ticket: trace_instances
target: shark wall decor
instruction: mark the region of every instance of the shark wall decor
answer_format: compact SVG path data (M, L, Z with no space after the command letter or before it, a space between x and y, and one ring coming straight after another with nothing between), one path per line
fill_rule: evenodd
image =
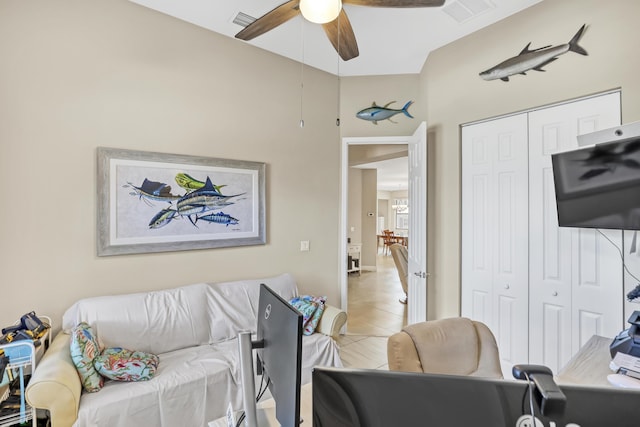
M573 52L582 55L588 55L587 51L581 47L578 43L585 29L586 23L577 32L568 43L555 46L550 45L535 49L529 49L531 42L527 44L523 50L516 56L508 59L489 69L478 74L481 78L488 81L499 79L508 83L510 76L518 74L526 75L527 71L533 70L542 72L547 71L543 67L558 59L559 56L569 52Z

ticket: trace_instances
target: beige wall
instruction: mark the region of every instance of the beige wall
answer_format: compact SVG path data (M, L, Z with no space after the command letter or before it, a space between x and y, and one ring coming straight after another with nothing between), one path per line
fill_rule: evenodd
M389 196L389 192L385 191L379 191L377 196L378 198L378 222L382 217L384 220L384 226L380 229L376 228L377 234L382 234L382 231L388 228L387 226L389 223L389 218L391 218L390 212L391 210L391 205Z
M640 81L637 70L640 66L640 56L636 54L640 32L636 19L640 14L640 3L635 0L604 2L597 0L554 0L542 2L520 13L432 53L427 60L420 77L421 92L427 93L427 118L432 155L430 166L434 168L435 186L429 199L430 205L434 210L431 220L434 224L430 237L434 247L432 251L430 301L430 317L454 316L459 314L460 264L460 152L459 126L464 123L570 99L618 87L622 88L623 123L640 120ZM590 54L586 57L569 52L546 67L546 73L534 71L512 77L510 82L494 81L487 82L479 78L478 73L520 52L528 42L532 42L532 48L567 43L584 22L589 25L580 43Z
M348 172L347 207L347 237L350 238L351 243L362 243L362 213L363 209L362 194L363 170L358 168L349 168Z
M376 227L377 223L377 170L373 169L366 169L362 171L362 226L362 252L361 267L370 268L376 269L377 239Z
M0 287L2 294L0 325L7 325L29 310L52 315L58 324L64 309L81 297L166 288L197 282L257 278L291 271L304 293L327 294L331 303L339 304L338 248L339 194L339 128L335 126L338 78L314 69L305 70L304 129L300 129L300 64L122 0L98 1L68 0L28 2L17 0L0 1L0 181L4 190L0 215ZM96 257L96 147L100 146L266 162L267 166L267 245L250 247L108 257ZM310 240L310 252L299 252L299 240Z
M0 326L31 310L58 318L74 300L86 296L165 288L193 282L265 276L290 271L296 276L304 292L327 294L331 302L339 301L338 250L340 137L410 135L425 118L429 126L429 318L459 314L460 169L459 124L622 86L623 123L640 120L636 16L640 14L640 4L634 0L549 0L430 54L421 75L340 77L341 128L335 126L338 78L311 68L305 69L304 129L300 129L299 64L122 0L34 2L3 0L0 4L0 118L0 174L5 202L0 214L0 287L6 301L0 313ZM114 147L267 162L267 246L99 258L95 256L95 147ZM513 77L510 83L481 81L477 73L519 52L530 40L533 47L567 42L583 22L590 25L581 43L590 52L588 57L568 53L547 67L548 72ZM410 99L417 102L410 108L415 120L401 115L377 125L355 118L355 113L376 101L380 106L395 99L397 109ZM299 252L299 240L311 241L311 252Z

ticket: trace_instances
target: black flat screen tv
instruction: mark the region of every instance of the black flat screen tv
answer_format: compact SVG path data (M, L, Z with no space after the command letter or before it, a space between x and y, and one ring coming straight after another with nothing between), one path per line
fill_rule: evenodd
M459 427L463 426L486 427L515 427L532 426L528 383L524 381L489 379L474 377L372 370L316 367L313 372L313 427L380 427L415 426ZM535 416L543 423L535 425L563 427L567 426L582 427L636 427L640 424L637 407L640 400L640 391L615 388L559 385L566 398L566 403L561 414L555 413L551 416L541 415L537 400L533 401Z
M619 141L603 143L590 147L551 155L558 217L558 225L562 227L574 227L631 230L640 230L640 136Z

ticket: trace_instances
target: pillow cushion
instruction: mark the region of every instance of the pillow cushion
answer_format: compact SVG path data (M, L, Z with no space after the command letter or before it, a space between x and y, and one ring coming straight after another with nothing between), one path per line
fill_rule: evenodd
M304 335L310 335L315 332L321 317L324 312L324 304L327 300L327 297L311 297L314 302L318 303L318 308L309 321L304 327Z
M103 386L104 380L95 369L93 363L94 359L100 354L100 345L90 325L82 321L71 330L70 352L72 360L80 377L84 389L88 392L95 392L100 390Z
M100 356L96 357L94 361L94 366L98 373L109 379L120 381L146 381L153 378L159 363L159 357L154 354L137 351L133 351L117 347L105 349Z
M324 296L320 297L320 296L313 297L309 296L305 296L304 298L310 298L314 302L318 304L318 308L316 310L313 315L305 325L304 328L304 335L310 335L314 333L316 328L323 313L325 308L326 297Z
M314 302L302 299L299 297L297 297L292 299L289 303L300 312L303 316L303 326L306 325L309 320L313 315L318 308L318 304Z
M326 297L317 297L306 295L302 296L296 297L289 301L291 305L303 314L303 335L309 335L313 334L324 311L326 299Z

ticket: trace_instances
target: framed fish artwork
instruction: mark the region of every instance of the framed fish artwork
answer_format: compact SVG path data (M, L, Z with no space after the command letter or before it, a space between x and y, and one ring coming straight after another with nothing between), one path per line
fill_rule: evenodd
M100 147L97 150L98 167L97 186L98 201L97 216L97 256L189 250L265 244L265 163Z

